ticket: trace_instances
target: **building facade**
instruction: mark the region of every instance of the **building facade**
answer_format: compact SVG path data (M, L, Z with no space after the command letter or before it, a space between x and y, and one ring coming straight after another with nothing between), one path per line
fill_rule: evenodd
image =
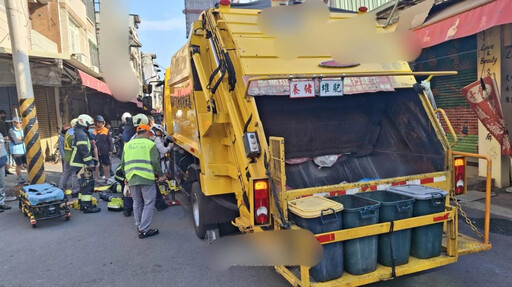
M126 111L134 113L141 111L139 102L121 103L113 98L106 84L102 81L101 68L99 60L98 25L99 21L96 17L94 0L21 0L20 4L27 20L27 38L35 102L40 130L42 150L46 158L52 157L61 126L81 114L86 113L92 116L101 115L116 124L122 113ZM19 114L16 86L12 65L11 45L4 1L0 1L0 108L6 111L9 119ZM142 75L139 55L135 67Z
M152 93L148 96L152 96L152 108L154 112L161 113L163 110L163 90L162 85L156 85L161 80L159 73L160 72L159 65L155 62L156 54L148 53L141 53L142 64L142 68L143 84L149 84L153 86Z

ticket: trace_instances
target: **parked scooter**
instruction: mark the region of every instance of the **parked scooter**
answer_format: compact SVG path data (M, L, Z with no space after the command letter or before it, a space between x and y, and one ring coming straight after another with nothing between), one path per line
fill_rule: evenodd
M52 157L54 163L57 164L61 159L61 154L59 148L58 143L57 141L54 145Z

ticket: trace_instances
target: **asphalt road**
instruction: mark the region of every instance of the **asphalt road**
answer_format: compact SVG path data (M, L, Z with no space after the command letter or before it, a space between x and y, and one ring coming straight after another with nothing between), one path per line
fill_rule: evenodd
M0 286L218 286L288 286L287 282L270 267L233 267L227 271L220 272L209 269L204 261L204 250L214 247L196 238L192 225L190 210L187 205L171 207L161 212L155 212L154 226L160 230L160 235L142 240L138 239L133 220L125 217L120 213L107 211L106 204L100 200L102 211L96 214L86 214L73 210L71 220L66 222L61 218L38 222L38 227L33 230L28 221L17 208L17 202L9 202L13 209L0 214ZM458 263L386 282L378 283L371 286L512 286L512 253L509 249L512 245L511 218L502 218L501 224L505 227L496 229L491 235L493 249L482 253L459 257ZM48 171L48 179L55 180L59 173ZM479 219L481 213L475 211L469 215Z

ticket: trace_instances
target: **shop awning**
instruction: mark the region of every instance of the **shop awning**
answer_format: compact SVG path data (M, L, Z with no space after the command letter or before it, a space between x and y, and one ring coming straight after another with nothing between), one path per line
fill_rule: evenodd
M108 86L105 82L101 81L90 75L78 69L77 70L82 82L82 85L93 89L98 91L112 96L112 94ZM130 102L134 103L138 106L136 107L142 108L143 104L135 99L130 101Z
M510 0L497 0L492 2L470 10L453 16L439 22L418 29L414 31L419 37L422 42L422 47L426 48L451 40L469 36L488 29L495 26L512 23L512 8Z
M93 89L106 94L111 95L112 95L107 84L104 82L95 78L92 76L78 69L77 70L79 75L81 79L82 85Z

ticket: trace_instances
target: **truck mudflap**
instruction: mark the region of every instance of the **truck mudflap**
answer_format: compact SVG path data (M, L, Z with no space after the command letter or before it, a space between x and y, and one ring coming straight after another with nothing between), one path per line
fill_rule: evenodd
M205 197L207 203L205 204L203 212L209 215L205 220L205 224L217 224L228 223L235 219L235 218L239 216L238 207L235 211L232 207L233 204L236 208L236 200L233 194L228 194L224 195L217 195L213 196Z

